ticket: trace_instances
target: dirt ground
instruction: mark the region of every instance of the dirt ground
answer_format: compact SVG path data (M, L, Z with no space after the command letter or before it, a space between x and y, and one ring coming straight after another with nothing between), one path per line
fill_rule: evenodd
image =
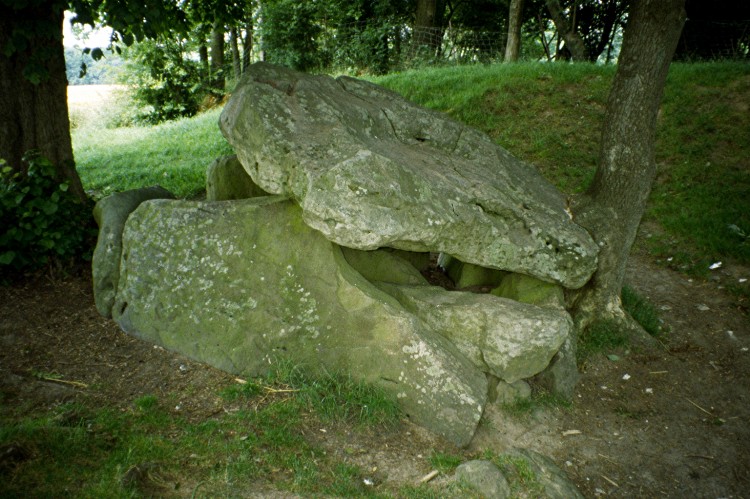
M498 407L490 407L466 456L489 448L501 453L512 447L527 447L552 457L586 497L623 497L750 498L750 351L750 322L746 303L740 303L722 288L750 277L750 270L726 265L712 272L710 280L693 279L650 262L646 257L632 257L627 279L631 286L654 303L670 330L655 349L607 352L620 357L613 361L603 355L589 362L581 377L572 408L541 409L526 419L511 418ZM235 381L233 376L124 335L112 321L101 318L94 308L89 272L77 277L62 279L39 278L0 290L0 401L6 410L13 408L32 413L81 396L110 407L125 407L146 393L173 401L175 410L195 421L206 420L222 413L224 402L217 393ZM427 458L433 449L449 449L444 442L405 422L399 431L351 442L345 430L317 435L318 442L335 452L348 445L342 456L366 469L377 469L379 480L413 484L430 470ZM61 375L61 381L42 380L48 372Z

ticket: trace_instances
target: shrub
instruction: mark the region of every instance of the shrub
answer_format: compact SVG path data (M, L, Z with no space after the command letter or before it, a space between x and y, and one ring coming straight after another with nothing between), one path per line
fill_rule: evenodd
M183 44L165 40L158 41L145 41L134 45L125 52L128 63L123 74L124 82L132 86L131 98L139 109L135 120L145 124L155 124L163 121L192 116L198 112L199 106L208 89L202 80L199 63L186 56L186 48Z
M74 259L90 257L93 238L96 232L93 222L91 202L83 202L69 191L69 183L57 180L54 166L36 152L29 152L23 157L29 168L26 173L17 172L0 160L0 226L4 227L0 237L0 270L4 280L11 276L38 269L51 264L63 264Z

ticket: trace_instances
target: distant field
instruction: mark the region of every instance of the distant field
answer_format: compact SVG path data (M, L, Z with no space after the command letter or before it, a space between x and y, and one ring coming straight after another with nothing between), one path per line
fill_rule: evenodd
M72 85L68 87L68 104L71 106L83 105L100 104L104 103L111 99L114 91L120 89L127 88L123 85Z

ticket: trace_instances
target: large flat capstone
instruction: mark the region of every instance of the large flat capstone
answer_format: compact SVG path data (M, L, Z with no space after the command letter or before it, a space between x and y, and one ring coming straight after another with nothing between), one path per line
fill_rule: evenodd
M598 248L587 232L568 217L563 196L532 167L518 160L484 134L456 122L442 114L416 106L396 94L371 83L347 77L312 76L263 63L253 65L237 87L221 115L220 127L250 176L263 190L292 197L303 210L303 221L340 245L363 250L388 247L412 251L445 252L471 264L526 274L570 288L580 288L594 273Z
M379 385L397 399L405 413L415 421L461 446L468 444L481 417L487 397L486 376L449 340L428 327L419 317L406 310L398 300L378 289L347 263L340 247L303 223L301 210L293 203L277 196L225 202L145 201L128 217L122 239L122 255L112 317L126 332L233 373L256 376L267 371L269 360L282 356L312 369L324 368L347 372L358 378Z

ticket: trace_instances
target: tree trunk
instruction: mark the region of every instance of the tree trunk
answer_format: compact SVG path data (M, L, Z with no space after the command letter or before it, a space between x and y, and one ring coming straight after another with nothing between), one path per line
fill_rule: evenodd
M245 34L243 42L242 57L242 69L243 73L247 70L251 63L251 55L253 48L253 27L252 20L249 20L245 28Z
M240 56L238 40L237 29L234 25L230 29L230 40L232 56L233 68L233 76L235 80L239 79L241 75L241 56Z
M223 70L224 62L224 24L218 20L213 23L211 33L211 59L210 63L211 75L211 87L223 95L225 88L225 79Z
M208 48L205 43L201 43L198 49L200 66L203 73L202 77L207 81L210 80L210 72L209 59Z
M60 181L68 181L71 190L82 200L86 198L80 179L75 169L70 130L67 101L67 83L62 36L63 13L66 3L52 0L18 10L5 8L0 20L0 156L15 171L27 171L22 159L27 150L36 149L55 165ZM8 45L13 29L27 27L30 19L34 20L34 26L45 27L44 34L28 33L27 45L7 55L4 51Z
M412 55L416 55L426 47L432 56L436 52L440 45L440 40L435 32L437 12L437 0L418 0L417 3L412 44Z
M576 32L572 23L566 18L559 0L546 0L546 5L559 35L565 43L565 45L570 54L572 59L579 62L588 60L586 48L581 38Z
M509 8L509 16L508 31L504 62L516 62L519 56L522 20L523 0L511 0Z
M632 323L622 309L620 297L626 264L656 173L656 167L653 154L657 116L669 67L685 19L684 0L636 0L632 4L616 75L611 89L604 120L598 169L592 184L573 209L576 222L588 229L601 248L598 269L589 283L572 296L572 312L580 332L594 321L612 320L629 327Z

